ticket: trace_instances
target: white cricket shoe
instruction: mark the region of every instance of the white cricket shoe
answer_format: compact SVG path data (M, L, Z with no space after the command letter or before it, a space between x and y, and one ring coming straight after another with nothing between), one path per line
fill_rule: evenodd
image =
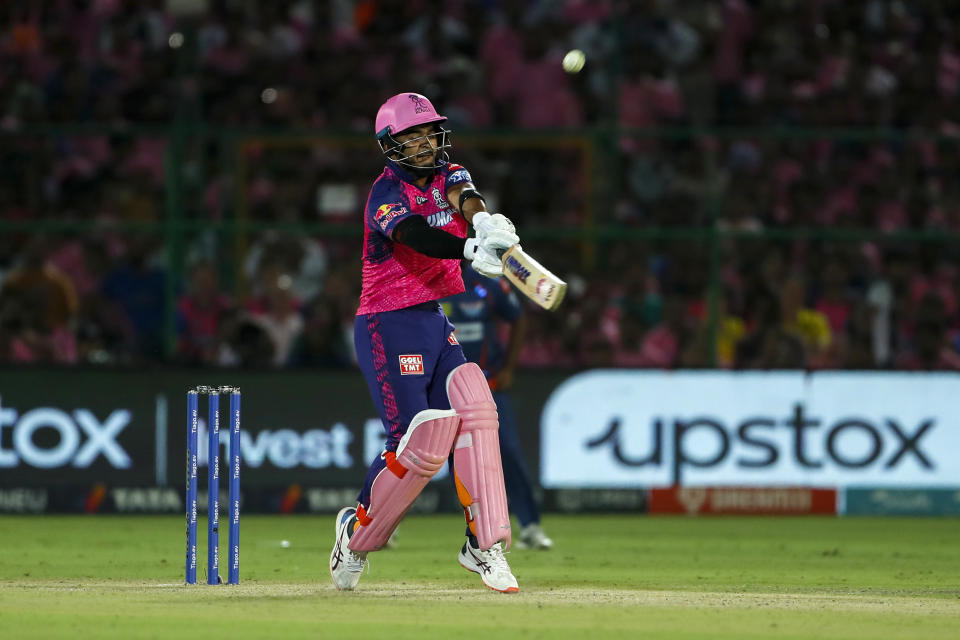
M525 549L531 549L548 550L552 548L553 542L550 538L546 536L538 523L533 523L522 528L517 539L514 543L518 548Z
M503 553L501 543L497 542L487 550L483 550L473 547L467 540L461 549L458 558L460 564L469 571L479 574L482 580L487 587L493 590L504 593L515 593L519 591L518 582L512 573Z
M335 543L330 558L330 574L336 587L340 590L354 590L366 565L366 553L356 553L349 549L349 528L352 524L356 509L352 507L346 507L338 513L335 524Z

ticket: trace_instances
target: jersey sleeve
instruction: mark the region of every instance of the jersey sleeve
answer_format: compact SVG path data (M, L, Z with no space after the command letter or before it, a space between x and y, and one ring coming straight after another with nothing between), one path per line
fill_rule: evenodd
M389 183L375 185L367 205L365 213L367 226L372 230L381 233L389 239L395 227L402 221L414 215L406 197L399 188Z
M490 287L490 292L492 299L495 312L498 316L511 323L515 322L523 314L523 308L518 298L507 280L502 277L495 282L495 285Z
M446 173L445 182L445 191L448 191L454 187L472 182L472 178L468 170L460 164L451 163L445 166Z

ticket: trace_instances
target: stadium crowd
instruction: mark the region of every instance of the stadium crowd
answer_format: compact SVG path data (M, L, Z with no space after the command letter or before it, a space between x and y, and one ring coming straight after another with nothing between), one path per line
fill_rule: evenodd
M924 0L723 0L715 3L603 0L516 2L485 0L210 1L198 16L173 15L163 1L37 0L0 4L0 220L36 224L0 233L0 362L140 365L162 361L223 366L352 366L352 319L359 286L359 214L373 165L372 117L384 97L412 88L432 97L454 132L501 131L508 139L467 134L460 149L479 186L522 229L572 230L594 226L621 231L595 240L546 233L524 243L570 282L569 300L558 314L531 311L532 326L522 365L771 368L960 368L960 308L956 232L960 230L960 5ZM294 147L270 146L266 134L232 152L217 136L188 135L179 164L170 160L171 130L310 131L315 139ZM174 176L187 222L201 223L183 245L184 269L174 268L175 253L157 230L168 218ZM242 214L246 223L328 223L344 233L256 231L237 239L210 226L235 220ZM559 60L571 47L585 51L588 64L580 74L564 74ZM731 232L713 244L711 235L644 235L644 230L673 228ZM547 146L523 135L548 131ZM52 224L79 223L65 231Z

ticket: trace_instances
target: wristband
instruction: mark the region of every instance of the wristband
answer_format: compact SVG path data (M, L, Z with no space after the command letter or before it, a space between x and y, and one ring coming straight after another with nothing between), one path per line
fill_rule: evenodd
M462 213L464 204L468 199L473 198L477 198L485 203L486 201L483 195L476 190L471 188L466 188L461 191L459 199L459 208Z

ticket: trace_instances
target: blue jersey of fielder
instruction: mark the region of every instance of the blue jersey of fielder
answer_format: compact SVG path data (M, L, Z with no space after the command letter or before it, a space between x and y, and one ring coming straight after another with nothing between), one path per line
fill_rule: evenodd
M463 350L466 359L478 364L488 378L498 373L503 366L506 352L497 332L497 321L505 321L512 324L519 318L523 311L521 304L506 279L492 279L480 275L471 268L467 267L463 269L465 292L443 299L444 312L455 327L455 335Z

